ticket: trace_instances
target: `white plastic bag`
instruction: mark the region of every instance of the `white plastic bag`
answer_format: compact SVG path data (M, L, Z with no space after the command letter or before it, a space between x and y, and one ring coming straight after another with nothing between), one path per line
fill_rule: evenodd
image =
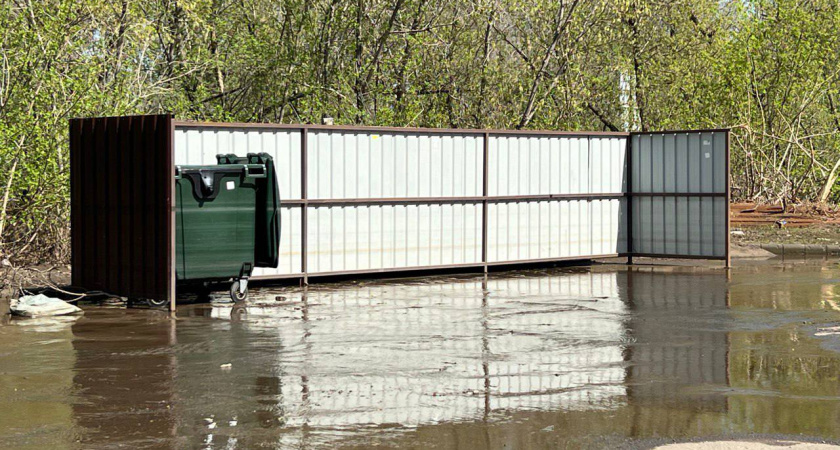
M22 296L17 301L13 301L10 306L11 314L26 317L36 317L57 316L80 313L83 311L76 306L59 299L46 296L42 294L32 296Z

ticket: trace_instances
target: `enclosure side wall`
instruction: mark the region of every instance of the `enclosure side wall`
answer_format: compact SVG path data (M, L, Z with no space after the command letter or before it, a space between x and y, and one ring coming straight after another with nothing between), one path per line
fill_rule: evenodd
M72 262L72 284L90 290L100 290L117 296L170 300L174 293L172 270L172 186L173 180L172 117L167 115L74 119L70 121Z
M729 254L728 205L729 178L728 155L728 130L634 133L631 137L632 184L630 192L632 199L632 250L634 255L688 258L727 259Z
M215 164L217 154L266 152L275 157L282 201L280 263L278 269L257 269L255 276L284 277L497 265L613 256L626 252L626 134L431 130L348 128L343 127L218 124L194 124L178 122L175 133L175 164Z

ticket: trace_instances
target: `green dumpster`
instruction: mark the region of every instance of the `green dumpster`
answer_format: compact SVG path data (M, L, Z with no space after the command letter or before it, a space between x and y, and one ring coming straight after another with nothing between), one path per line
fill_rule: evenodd
M230 291L231 299L238 302L247 298L248 281L254 267L277 267L280 231L279 193L272 159L269 154L262 153L239 157L232 155L217 155L218 164L201 166L184 165L176 167L176 279L179 284L198 283L206 285L212 282L233 281Z

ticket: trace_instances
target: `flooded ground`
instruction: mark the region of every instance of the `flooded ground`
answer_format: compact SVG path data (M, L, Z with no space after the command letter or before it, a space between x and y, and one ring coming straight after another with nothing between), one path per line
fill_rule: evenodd
M840 266L834 261L740 263L730 272L710 268L601 265L590 268L491 274L487 281L482 277L433 277L417 280L313 286L306 293L296 288L255 289L253 305L208 304L179 307L177 321L160 311L90 307L81 318L9 320L0 323L0 448L324 448L344 447L477 448L649 447L672 442L728 438L840 441L840 335L823 329L840 323Z

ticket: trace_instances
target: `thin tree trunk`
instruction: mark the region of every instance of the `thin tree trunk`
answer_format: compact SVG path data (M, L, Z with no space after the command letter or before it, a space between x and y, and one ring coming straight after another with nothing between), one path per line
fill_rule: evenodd
M13 162L6 185L2 203L0 210L0 255L4 254L2 249L5 224L7 216L7 207L13 181L18 163L19 157L16 157Z
M834 165L827 178L821 192L819 199L820 202L826 202L831 193L832 188L836 182L838 177L838 170L840 170L840 159L838 159Z
M495 17L495 8L492 7L488 17L484 35L481 75L479 90L478 103L476 111L477 126L481 129L484 125L484 119L486 116L483 110L485 93L487 82L487 66L489 61L490 45L490 37Z
M579 0L574 0L568 7L568 13L564 13L568 6L563 2L559 7L557 17L557 21L551 43L546 51L539 67L538 67L530 88L527 102L522 114L517 128L521 129L527 126L530 122L535 112L535 103L541 80L555 50L570 20Z

